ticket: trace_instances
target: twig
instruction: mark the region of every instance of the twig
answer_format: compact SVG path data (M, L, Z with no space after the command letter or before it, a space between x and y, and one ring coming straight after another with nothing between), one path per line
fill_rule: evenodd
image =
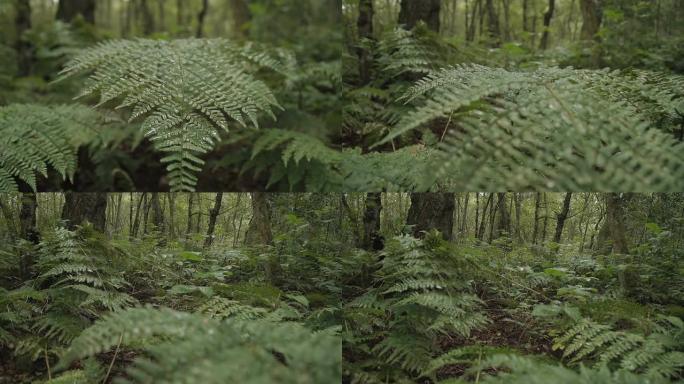
M449 118L442 134L440 138L440 142L442 142L444 138L446 133L447 133L449 125L451 121L453 114L453 110L449 116Z
M49 382L52 381L52 378L50 365L48 356L47 351L48 345L47 347L47 343L46 346L44 350L44 357L47 369L48 376L48 380Z
M102 382L104 384L107 380L110 374L115 361L119 351L123 338L123 332L120 336L114 355L111 361L106 374Z

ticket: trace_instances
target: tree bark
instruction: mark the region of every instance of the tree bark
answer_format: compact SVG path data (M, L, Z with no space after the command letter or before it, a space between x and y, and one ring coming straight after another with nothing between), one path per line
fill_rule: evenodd
M543 17L543 25L544 29L541 41L540 48L545 51L548 47L549 38L550 30L550 24L554 14L555 8L555 0L549 0L548 7Z
M497 193L498 197L497 207L498 209L498 221L496 227L496 233L494 239L501 237L506 233L510 234L510 216L506 206L506 193Z
M580 0L580 10L581 8L583 22L580 36L582 40L587 40L598 39L598 33L602 24L603 14L600 0Z
M487 24L489 37L492 41L495 46L500 45L501 36L499 20L498 15L495 8L493 0L487 0L486 2L487 12L488 24Z
M440 16L441 0L401 0L400 10L398 23L407 29L413 29L418 22L422 20L431 31L439 32L440 28Z
M107 194L103 192L91 193L83 193L65 192L65 201L61 218L67 222L67 228L71 230L85 222L92 224L93 228L104 233L106 222L107 198Z
M232 17L232 30L234 38L245 39L249 37L249 24L251 20L251 14L246 0L229 0Z
M31 43L23 37L24 33L31 28L31 11L30 0L16 0L16 12L15 19L16 41L15 46L17 53L18 76L27 76L31 74L31 72L33 61L33 47Z
M202 7L199 13L198 14L198 24L195 36L199 38L203 37L204 33L203 31L205 18L208 11L208 7L209 5L208 0L203 0L202 3Z
M360 40L373 40L373 17L374 13L373 4L373 0L359 0L359 15L357 21L357 26L359 37L359 42L357 51L357 55L359 59L359 67L360 85L365 85L369 83L371 79L371 72L372 64L371 53L364 46L365 43Z
M571 192L567 192L565 196L561 212L557 216L557 220L555 232L553 241L556 243L560 243L563 229L570 209L572 194Z
M153 223L156 230L163 234L165 233L165 226L159 194L155 192L156 193L152 193L151 202L151 206L153 213Z
M143 35L148 36L155 32L155 26L154 19L148 4L147 0L140 0L140 13L142 17L143 25Z
M187 225L185 233L185 237L187 241L192 231L192 221L193 213L192 215L194 198L194 193L189 193L188 196L188 208Z
M6 223L7 230L9 234L11 239L17 239L18 233L15 223L16 220L12 211L2 198L4 196L0 196L0 209L3 215L4 219ZM5 196L9 198L9 194Z
M37 207L37 198L35 193L26 193L21 195L21 206L19 215L20 227L19 235L23 239L33 244L37 244L41 241L37 227L37 219L36 215ZM22 250L21 255L19 268L20 274L23 280L29 279L32 277L33 266L35 262L34 255L31 250Z
M95 18L96 0L60 0L58 6L56 18L64 22L69 23L79 14L83 17L85 21L91 24L95 24Z
M455 206L455 197L454 193L411 193L411 204L408 212L407 225L412 226L413 236L420 238L424 237L425 232L434 229L438 230L445 240L451 240L453 236L453 217Z
M539 229L539 222L540 216L539 214L540 210L541 194L542 193L538 192L535 195L535 199L534 222L533 231L532 242L533 244L537 244L538 233Z
M628 195L617 193L610 193L605 196L606 202L606 220L599 234L599 242L603 247L608 241L609 247L604 247L604 251L611 248L613 253L627 254L629 251L625 231L625 205L628 199Z
M271 212L269 202L265 193L260 192L251 193L252 201L252 216L245 237L245 241L248 245L257 246L268 246L273 245L273 237L271 229ZM272 251L268 253L268 258L264 267L267 278L272 285L278 285L280 281L281 270L278 252Z
M380 215L382 208L381 193L367 193L366 196L363 220L363 224L364 228L362 248L366 250L374 250L374 243L378 238L380 230Z
M209 221L208 225L207 234L204 244L204 248L207 249L212 245L216 223L216 221L221 209L223 194L222 192L218 192L216 195L214 204L213 208L209 212Z

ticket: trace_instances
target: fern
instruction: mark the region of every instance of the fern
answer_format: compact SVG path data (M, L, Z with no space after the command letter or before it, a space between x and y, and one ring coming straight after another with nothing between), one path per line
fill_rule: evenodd
M195 382L218 383L228 382L259 383L276 381L286 383L308 383L339 382L341 378L340 367L339 340L328 332L313 333L302 326L292 323L274 323L266 321L254 321L244 322L233 320L224 322L194 314L178 312L168 309L155 309L148 307L131 309L110 315L83 332L73 343L60 362L58 368L65 368L74 361L110 350L121 342L124 346L135 340L155 338L159 341L146 348L146 357L139 357L127 371L127 382Z
M47 106L14 104L0 108L0 135L4 138L0 147L0 192L15 192L19 189L15 178L27 184L32 190L36 191L36 173L46 177L50 166L64 178L71 178L76 168L76 153L79 146L88 142L96 136L99 119L98 114L84 106Z
M240 47L224 39L188 39L168 41L138 39L105 42L85 51L68 63L62 73L66 77L82 73L90 73L90 83L79 96L100 93L99 106L119 99L118 108L132 108L131 119L143 118L142 129L160 151L167 155L161 161L167 164L171 188L175 190L192 190L197 180L194 175L205 162L199 157L213 149L221 131L228 131L233 124L258 126L259 112L274 116L272 110L278 103L266 84L255 78L252 72L261 67L285 71L287 67L254 45Z
M649 374L667 377L676 376L684 366L684 356L682 338L684 330L684 324L681 319L663 317L653 333L647 336L623 331L615 331L609 326L596 323L590 320L584 319L555 340L555 348L564 349L563 358L569 358L572 363L594 358L597 365L612 365L631 372L644 372Z
M418 127L443 119L439 129L445 133L439 154L428 165L423 188L434 188L435 182L446 180L456 189L515 189L542 188L548 190L653 190L662 191L681 190L684 173L684 146L664 131L668 130L662 118L654 118L654 111L672 117L674 109L681 103L681 79L643 81L645 75L633 76L619 72L545 68L530 72L517 72L477 65L460 65L435 72L416 82L404 95L405 101L417 104L417 108L404 116L391 133L378 143L385 143ZM667 91L655 92L656 86L671 86Z
M352 382L376 370L381 367L380 371L398 380L404 375L415 378L427 369L436 355L442 352L437 345L438 336L453 335L468 337L472 331L485 325L488 321L479 309L481 302L477 297L466 292L467 286L457 276L460 270L459 264L453 259L439 234L431 233L424 241L408 237L398 237L387 244L386 255L378 272L376 288L348 304L344 314L351 327L345 339L359 356L366 356L370 361L361 367L352 368ZM389 373L398 367L404 372Z
M580 367L579 372L564 367L560 365L555 365L533 357L500 354L490 357L483 362L471 368L469 372L473 375L479 373L486 375L484 383L518 383L522 384L533 383L560 382L570 384L607 384L616 383L633 384L646 383L660 384L671 383L667 379L636 374L624 371L611 371L606 366L596 369L590 369L584 366ZM499 373L495 376L491 376L484 373L493 370Z

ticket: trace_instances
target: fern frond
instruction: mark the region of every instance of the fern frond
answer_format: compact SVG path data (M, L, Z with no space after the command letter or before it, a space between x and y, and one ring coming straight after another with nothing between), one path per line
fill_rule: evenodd
M0 147L0 192L16 192L18 188L16 178L27 184L36 191L36 173L46 177L50 166L66 179L71 178L76 168L78 146L83 144L96 135L99 117L94 111L82 106L68 106L64 105L52 106L28 105L15 104L0 108L0 135L4 138Z
M137 39L102 42L92 49L86 50L67 64L61 74L66 77L81 73L90 73L90 85L83 90L81 96L99 93L101 106L114 100L120 100L117 108L132 107L131 119L144 118L142 128L158 149L167 155L161 161L167 164L172 190L192 190L197 180L194 174L200 170L204 162L200 157L214 147L221 131L228 131L231 124L258 126L259 112L274 117L272 109L280 107L269 88L249 72L250 66L281 68L278 62L253 46L240 47L224 39L186 39L170 41Z

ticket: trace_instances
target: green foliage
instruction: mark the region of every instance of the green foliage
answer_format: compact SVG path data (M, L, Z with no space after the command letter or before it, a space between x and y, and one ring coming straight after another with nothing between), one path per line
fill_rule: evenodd
M266 321L218 321L198 315L178 312L170 309L156 309L147 307L131 309L108 316L85 331L75 340L61 361L59 367L65 368L73 361L108 351L120 344L124 346L133 341L140 340L156 341L146 347L146 357L140 357L127 371L127 382L179 382L223 383L233 381L244 383L259 383L275 381L286 383L306 383L339 382L341 376L340 367L339 340L331 331L315 333L295 323L274 323Z
M65 105L53 106L27 105L14 104L0 108L0 134L3 138L0 150L0 192L15 192L18 188L17 179L26 184L32 189L36 191L36 172L46 178L49 166L65 178L72 178L76 168L76 155L78 147L94 140L98 136L97 125L100 120L98 114L83 106L69 106Z
M678 376L684 366L684 338L684 324L681 319L673 317L662 317L655 325L653 332L647 336L624 331L615 331L609 326L600 324L584 319L555 340L555 347L564 350L563 357L570 358L571 363L589 359L594 359L597 365L612 365L631 372L644 372L650 376L661 376L665 377Z
M89 72L89 83L80 95L100 94L99 106L119 99L117 108L132 108L131 119L143 118L142 128L158 150L166 155L161 162L166 163L172 190L192 190L197 182L195 174L205 162L200 156L210 151L219 139L220 133L235 125L258 127L259 113L265 113L274 117L272 109L279 106L268 86L253 74L262 67L284 73L288 71L287 65L253 45L239 46L225 39L195 39L164 41L138 39L105 42L83 52L67 64L62 74L66 77Z
M382 143L439 119L445 119L438 128L446 133L444 142L440 144L441 155L429 163L425 187L432 188L438 181L449 180L456 189L479 190L543 188L549 190L648 190L668 191L681 189L684 169L682 156L683 148L667 131L673 129L670 122L681 105L682 78L642 72L596 71L550 68L544 68L531 72L516 72L476 65L461 65L440 70L417 82L404 96L406 100L418 102L417 108L404 116Z
M386 256L377 274L377 287L349 303L344 314L348 329L345 340L353 351L366 359L352 364L348 367L352 382L366 382L368 377L375 377L378 382L388 374L398 380L414 377L429 368L432 360L441 350L436 344L439 337L452 336L468 337L472 331L486 324L488 319L478 310L481 302L477 297L467 292L467 283L457 277L460 270L458 263L453 257L438 233L431 233L424 241L408 237L399 237L388 243Z

